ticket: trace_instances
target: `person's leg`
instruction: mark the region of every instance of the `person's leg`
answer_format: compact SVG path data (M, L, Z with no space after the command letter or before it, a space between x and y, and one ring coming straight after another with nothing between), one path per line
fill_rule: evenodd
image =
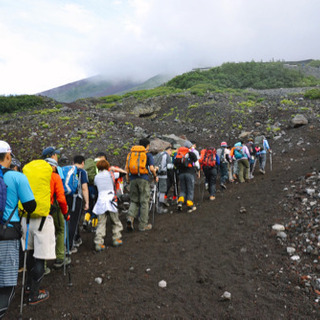
M63 260L64 258L64 249L65 251L64 244L64 218L61 211L60 207L55 204L55 209L52 213L52 215L54 222L56 241L56 259L59 260Z
M97 216L98 221L96 230L94 240L95 245L103 245L104 243L104 239L106 235L106 229L107 217L107 213L102 214L98 215Z
M149 210L150 190L150 186L148 181L143 179L139 179L139 190L140 196L139 200L140 204L140 209L139 226L139 230L141 230L145 228L148 224L149 218Z
M194 205L194 191L195 179L194 174L187 173L186 175L185 173L186 189L186 200L187 206L189 209L193 207L195 208Z
M186 201L187 183L186 179L186 175L187 174L183 173L179 175L180 187L180 191L178 201L180 203L184 203Z
M122 238L122 236L121 232L123 229L123 227L121 221L120 221L118 212L109 212L110 216L110 218L112 225L112 236L113 242Z
M239 160L237 161L239 169L239 171L238 178L240 183L241 183L245 182L244 177L244 171L245 169L242 158L241 160Z
M210 169L210 173L209 180L210 178L209 186L209 190L210 196L211 196L215 197L216 193L216 182L217 174L217 170L216 168L212 168Z
M0 319L2 319L4 317L7 310L14 296L15 292L15 288L14 286L10 286L8 287L1 287L0 290Z

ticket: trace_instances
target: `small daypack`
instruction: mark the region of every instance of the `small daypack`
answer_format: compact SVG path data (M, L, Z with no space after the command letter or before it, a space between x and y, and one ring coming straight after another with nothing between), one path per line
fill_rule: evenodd
M177 154L174 160L174 164L177 168L186 167L192 167L192 164L189 158L189 148L185 147L181 147L177 150Z
M147 155L145 147L138 145L132 147L130 152L127 156L126 162L126 166L129 172L130 173L134 175L147 174L148 174L147 163Z
M215 148L211 148L211 147L207 149L206 150L203 154L203 158L201 159L200 157L200 163L201 163L203 167L207 167L212 168L216 166L216 152Z
M243 151L242 146L237 146L239 147L235 147L234 151L234 155L237 160L242 158L246 156L245 155Z
M93 158L89 158L85 160L84 169L87 172L88 176L88 180L90 185L94 185L94 179L97 173L97 170L96 163Z
M3 218L3 214L6 206L7 192L7 187L4 181L4 177L3 179L4 174L8 169L4 172L3 171L5 170L3 170L0 165L0 222Z
M44 160L33 160L24 166L23 172L27 177L37 205L35 211L31 214L31 218L35 218L44 217L48 216L50 211L51 205L51 190L50 183L53 170L52 169L51 165ZM19 203L19 208L22 209L21 205Z
M77 173L77 167L74 165L69 165L71 166L66 166L62 167L63 173L64 175L63 184L66 196L67 195L72 195L76 193L78 188L79 180Z
M264 136L262 135L263 136L259 136L255 137L254 143L255 145L255 147L257 151L261 151L264 150L264 146L263 142L264 140Z

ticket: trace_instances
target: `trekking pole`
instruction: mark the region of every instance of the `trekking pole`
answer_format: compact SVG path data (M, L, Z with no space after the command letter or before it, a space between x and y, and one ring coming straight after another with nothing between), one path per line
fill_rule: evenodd
M152 203L153 208L152 209L152 224L154 227L155 216L156 206L157 190L157 184L155 183L153 188Z
M67 223L67 220L65 226L66 226L65 230L66 228L66 241L67 247L66 245L67 251L67 257L70 257L69 244L69 220ZM68 286L71 287L73 285L71 279L70 264L68 266Z
M178 188L177 181L176 172L175 169L173 173L174 175L174 189L175 195L178 199Z
M67 222L65 219L64 224L64 276L66 276L66 258L67 242L67 236L66 232L67 228Z
M21 293L20 309L19 318L20 319L22 320L23 305L24 293L25 282L26 274L26 263L27 259L28 241L29 231L30 217L30 213L28 213L27 216L27 227L25 243L24 259L23 270L22 284Z
M272 171L272 164L273 166L272 157L272 152L270 152L270 171Z

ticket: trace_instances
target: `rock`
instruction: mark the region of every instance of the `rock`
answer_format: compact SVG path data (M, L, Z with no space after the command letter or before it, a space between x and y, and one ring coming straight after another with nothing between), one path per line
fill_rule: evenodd
M243 207L241 207L240 210L239 210L241 214L246 213L247 212L245 208Z
M158 138L157 138L150 141L150 146L149 150L150 152L155 154L160 152L164 150L169 146L172 145L169 142L162 140Z
M281 240L286 240L287 238L287 234L285 232L281 231L277 233L277 237L283 239Z
M221 297L223 300L231 300L231 293L227 291L225 291Z
M291 123L290 121L292 127L295 128L308 124L308 120L302 115L301 114L297 114L294 118L291 119Z
M296 249L292 247L287 247L287 253L291 255L295 253Z
M252 133L253 132L241 132L241 134L237 137L240 139L245 139L249 137Z
M97 277L96 279L95 277L95 282L100 285L101 283L102 285L102 281L103 281L101 277Z
M315 193L315 189L309 188L307 188L306 191L307 194L311 196Z
M167 282L165 280L161 280L158 284L159 287L162 288L166 288L167 286Z
M280 224L276 224L272 226L272 229L275 231L284 231L285 229L286 228L282 225Z
M300 256L298 255L293 255L291 258L291 260L296 261L300 260Z
M153 115L153 114L161 109L162 108L158 105L152 103L147 105L141 104L137 105L133 110L133 114L134 114L139 117L148 117Z

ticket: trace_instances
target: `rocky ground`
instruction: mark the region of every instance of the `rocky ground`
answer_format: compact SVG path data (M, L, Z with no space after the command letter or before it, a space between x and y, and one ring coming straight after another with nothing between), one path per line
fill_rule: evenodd
M230 183L226 191L219 190L215 202L209 202L206 194L202 201L202 185L197 181L195 200L198 210L191 214L178 212L171 206L170 213L156 216L154 229L147 233L123 231L124 245L120 248L109 247L104 253L96 254L93 250L93 233L82 232L84 242L77 254L73 255L70 273L73 286L69 286L70 279L61 270L53 272L44 278L42 287L49 288L51 297L48 301L35 307L25 306L23 313L25 319L257 319L319 319L320 276L319 199L319 171L320 101L305 100L302 93L290 93L283 91L277 94L251 92L239 94L233 92L209 94L201 97L186 94L155 98L144 101L128 100L110 109L99 108L99 101L87 100L54 108L54 103L43 110L1 117L3 131L0 137L11 143L16 154L25 161L40 154L43 147L53 144L62 148L67 162L76 152L89 156L102 149L108 152L110 161L123 166L125 153L142 135L174 141L165 135L173 134L197 141L199 147L217 145L223 140L233 143L241 137L266 133L273 150L273 170L267 165L267 175L262 175L257 171L254 179L244 185ZM19 286L7 318L14 319L19 315L20 291ZM295 128L291 121L297 114L302 114L309 122ZM111 246L110 228L105 242ZM165 288L158 287L161 280L167 281ZM102 278L100 285L95 279ZM120 217L125 223L125 215Z

